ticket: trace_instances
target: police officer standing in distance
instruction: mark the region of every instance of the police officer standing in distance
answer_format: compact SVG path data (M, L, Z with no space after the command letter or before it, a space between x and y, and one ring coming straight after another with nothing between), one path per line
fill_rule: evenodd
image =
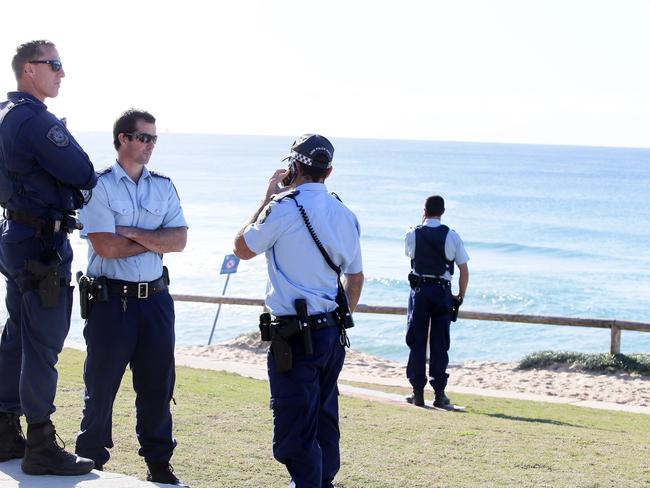
M84 301L91 295L84 332L87 348L87 356L84 369L85 405L76 447L77 454L93 459L99 470L110 458L108 449L112 447L112 409L114 400L127 365L131 367L136 395L137 437L141 447L139 451L148 466L147 481L184 486L174 474L169 462L176 444L172 431L171 401L175 382L175 359L174 304L168 289L169 279L163 264L163 254L183 251L187 238L187 226L176 190L170 178L146 169L157 140L155 118L147 112L131 109L123 113L116 121L113 128L114 146L117 152L117 162L99 173L98 183L88 203L79 214L84 226L81 236L88 239L89 252Z
M448 353L450 342L450 322L455 319L466 292L469 278L468 263L469 258L465 250L464 245L457 233L441 223L440 219L445 210L443 197L435 195L427 198L424 207L423 224L408 232L405 239L405 253L411 260L412 269L409 278L411 289L408 305L408 314L406 342L410 350L406 374L413 388L413 394L407 398L408 403L418 406L424 406L424 388L428 382L425 375L427 342L429 336L429 381L435 392L433 406L441 408L453 408L449 399L445 394L448 376L446 372L449 360ZM460 273L458 295L453 296L451 290L451 281L454 270L454 261L458 266Z
M297 139L292 146L288 170L277 170L270 179L266 193L256 212L235 237L235 254L244 260L265 252L269 278L265 303L272 316L262 315L260 325L263 339L273 338L267 361L274 423L273 446L274 457L285 465L292 479L291 486L302 488L332 487L333 480L340 467L337 380L344 362L346 341L345 328L352 326L350 314L358 302L363 283L359 225L355 215L333 195L328 193L324 182L332 170L333 146L324 136L307 134Z
M49 416L55 411L54 403L57 383L56 363L69 329L72 302L71 271L72 251L67 235L78 227L74 213L83 203L82 190L92 190L97 180L92 163L61 121L48 111L44 101L57 95L65 73L55 45L48 41L40 40L26 43L18 47L12 63L19 89L8 94L8 101L0 103L0 203L4 209L0 241L0 270L6 278L6 303L9 315L0 344L0 461L23 457L22 470L29 474L81 475L93 469L93 462L67 452L57 444L56 433ZM24 413L27 421L27 439L23 437L19 417Z

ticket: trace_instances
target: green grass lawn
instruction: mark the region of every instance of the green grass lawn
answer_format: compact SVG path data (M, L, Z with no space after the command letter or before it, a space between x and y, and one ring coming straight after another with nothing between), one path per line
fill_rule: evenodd
M341 397L342 468L336 480L338 488L519 486L540 487L627 487L650 486L650 416L613 412L551 404L453 394L454 402L468 407L466 413L453 413L390 405ZM178 367L175 396L177 404L172 406L176 436L178 443L172 462L179 477L193 487L287 487L288 476L283 466L273 459L271 450L272 422L266 383L226 373ZM145 471L144 461L137 455L138 444L135 437L134 400L130 372L126 376L115 404L112 458L106 466L107 470L131 474L143 480ZM82 374L84 353L66 349L60 360L60 375L54 420L60 435L72 449L81 414L83 385Z

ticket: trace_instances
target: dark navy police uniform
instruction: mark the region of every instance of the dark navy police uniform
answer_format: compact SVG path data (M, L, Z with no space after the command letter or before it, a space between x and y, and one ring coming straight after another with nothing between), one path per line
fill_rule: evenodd
M70 225L70 216L84 203L80 190L91 190L97 181L92 163L61 121L48 111L46 105L32 95L22 92L9 92L8 101L0 103L0 201L5 210L1 224L0 247L0 271L6 278L6 303L9 316L0 343L0 412L24 413L29 424L47 421L53 412L57 380L55 365L69 329L72 302L71 271L72 252L67 235ZM57 269L58 296L53 303L43 304L37 289L40 281L33 271L42 265ZM29 261L34 267L26 267Z
M448 352L450 344L450 323L452 302L451 283L455 262L460 265L466 263L469 259L460 237L437 219L429 217L423 226L419 226L407 233L405 241L406 256L411 257L412 274L420 277L419 284L411 290L409 297L406 342L410 350L407 366L407 377L415 390L421 390L427 385L427 378L425 374L427 343L429 337L429 381L435 392L443 392L446 386L448 377L446 371L449 361Z
M87 275L94 278L107 277L109 286L108 302L94 300L84 329L87 351L84 373L85 387L85 403L81 428L76 444L76 454L95 460L96 465L104 465L110 458L108 449L112 447L112 413L113 403L127 365L131 367L136 398L136 433L141 447L139 453L147 462L164 463L170 461L176 442L172 434L172 420L170 406L175 380L174 346L175 342L174 324L175 318L173 301L163 280L163 255L150 251L124 258L104 258L96 254L89 239ZM119 164L100 172L98 183L88 203L79 214L84 226L81 237L100 232L115 233L116 225L149 229L187 227L176 189L169 178L150 171L145 167L137 184L128 176Z
M249 249L257 254L265 252L268 267L269 281L267 289L266 304L273 316L296 316L294 300L303 297L307 303L308 314L315 320L327 325L312 332L314 355L306 355L300 333L290 338L294 366L287 372L278 372L271 351L268 356L268 369L274 424L273 449L274 457L286 466L292 478L292 485L301 488L330 488L340 465L339 442L338 393L337 380L345 359L345 349L341 343L340 330L331 313L336 309L337 275L326 263L309 233L293 199L284 193L271 201L256 222L246 229L243 236ZM343 272L349 274L360 273L362 269L358 222L354 214L337 199L328 193L324 183L304 183L290 194L304 207L316 233L334 263L340 266Z

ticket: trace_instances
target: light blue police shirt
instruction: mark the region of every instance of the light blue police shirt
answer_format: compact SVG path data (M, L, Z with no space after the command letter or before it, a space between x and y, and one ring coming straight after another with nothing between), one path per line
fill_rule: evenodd
M88 234L102 232L115 233L116 226L125 226L151 230L167 228L187 227L176 189L169 178L151 172L145 167L137 184L128 176L117 161L112 167L99 173L97 186L93 189L91 199L79 212L79 218L84 226L80 233L82 238L87 238ZM93 277L104 276L108 278L134 282L148 282L158 279L162 274L162 254L150 251L124 258L104 258L96 254L91 242L88 239L88 262L87 275Z
M249 249L257 254L265 252L269 276L266 295L266 305L274 316L295 315L294 299L306 298L309 315L336 310L337 275L327 264L308 231L295 203L292 199L281 194L267 205L256 222L247 227L243 236ZM318 237L333 262L341 268L343 273L352 274L362 272L359 225L355 214L328 192L324 183L306 183L297 187L296 201L304 207Z
M464 243L458 234L454 230L450 229L446 237L445 244L445 254L448 261L453 261L458 265L464 264L469 261L469 257L464 247ZM416 241L415 234L415 229L411 229L406 235L405 240L405 255L414 260L415 254ZM441 225L440 219L434 218L428 218L423 225L430 227L437 227ZM451 281L452 277L448 271L439 277ZM411 271L417 275L414 270Z

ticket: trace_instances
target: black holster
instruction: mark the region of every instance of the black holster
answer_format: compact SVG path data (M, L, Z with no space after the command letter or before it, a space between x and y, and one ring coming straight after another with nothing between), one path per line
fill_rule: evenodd
M419 284L420 278L419 276L412 273L409 273L408 277L408 281L411 288L411 289L415 289Z
M259 320L259 325L261 340L264 341L271 341L272 339L270 327L271 323L271 316L269 312L265 312L260 315Z
M90 311L91 305L91 281L89 277L83 275L82 271L78 271L76 275L77 282L79 287L80 307L80 315L82 319L87 319Z
M300 331L299 321L295 318L283 318L272 321L270 325L271 337L271 349L278 372L282 373L290 371L293 365L291 344L289 339Z
M107 278L103 276L95 278L86 276L83 275L82 271L77 271L76 278L79 285L80 301L80 314L82 319L86 319L89 317L93 304L97 302L106 303L109 301L109 290Z
M25 268L31 279L27 281L25 288L35 290L40 297L41 303L44 308L54 308L58 305L60 289L67 281L65 277L61 277L59 270L59 264L56 260L47 265L42 264L40 261L30 259L26 261Z
M453 322L457 321L459 310L462 303L462 300L457 299L454 297L452 297L452 306L450 314L450 320Z

